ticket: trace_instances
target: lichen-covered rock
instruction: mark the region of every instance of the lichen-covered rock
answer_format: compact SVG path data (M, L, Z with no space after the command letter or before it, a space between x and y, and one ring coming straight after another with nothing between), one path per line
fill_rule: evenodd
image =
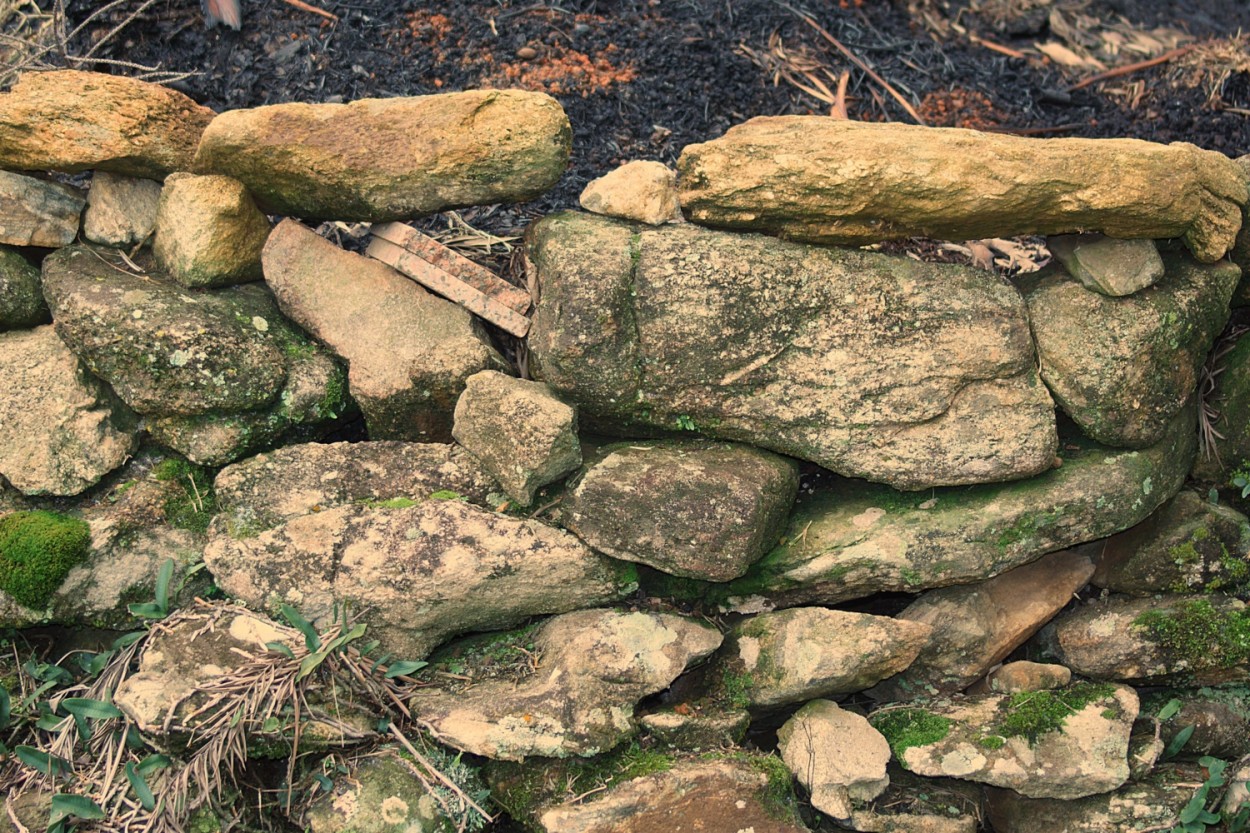
M1208 351L1229 317L1229 301L1240 277L1238 268L1226 262L1203 266L1179 253L1168 253L1164 278L1149 288L1128 297L1114 298L1088 290L1060 270L1030 280L1026 299L1039 353L1042 377L1058 404L1088 435L1105 444L1139 449L1157 442L1165 433L1168 421L1191 398Z
M1243 600L1214 594L1199 596L1169 596L1143 599L1118 597L1088 604L1064 613L1042 629L1037 638L1039 650L1087 678L1158 684L1173 683L1209 685L1250 680L1250 611Z
M534 755L551 757L588 756L609 750L637 732L633 712L639 700L664 689L690 666L713 652L721 644L721 634L710 626L672 614L585 610L552 618L533 635L534 652L542 658L528 678L491 680L458 692L421 689L408 703L444 744L493 759L515 761Z
M968 693L987 693L1010 694L1026 691L1046 690L1064 688L1071 683L1071 670L1062 665L1021 660L1003 664L986 675L984 681L971 688Z
M336 609L350 603L387 651L408 659L420 659L444 640L459 633L510 627L533 615L559 613L618 600L637 587L634 572L590 551L571 535L533 520L523 520L485 510L453 498L432 497L419 503L343 506L292 519L283 525L247 538L232 538L225 523L215 523L216 534L205 550L205 562L221 589L255 607L270 608L289 603L314 623L330 623Z
M571 127L557 100L544 94L515 90L475 90L442 95L361 100L346 104L289 103L227 112L216 117L205 131L193 164L195 172L225 174L243 182L267 212L311 219L379 221L402 220L461 206L525 201L537 197L555 184L567 166L571 147Z
M812 699L861 691L909 666L929 637L930 625L882 616L817 608L796 608L784 611L761 614L736 625L712 675L719 675L719 687L724 696L754 707L773 707Z
M1129 777L1128 753L1130 732L1139 710L1138 696L1131 688L1106 684L1082 683L1063 690L1002 695L984 695L911 707L889 707L870 714L869 721L886 737L897 760L907 769L921 776L951 777L1012 789L1028 797L1072 799L1109 791L1122 785Z
M33 329L0 333L0 418L0 473L16 488L29 495L75 495L87 489L124 462L137 445L138 422L106 385L91 376L50 325Z
M1000 662L1058 613L1089 580L1095 567L1087 555L1062 550L977 584L951 586L928 591L897 615L899 620L927 624L932 630L928 640L906 670L876 686L870 694L880 700L903 700L934 693L950 693L966 688Z
M1183 490L1144 522L1107 540L1103 545L1093 581L1095 585L1115 592L1141 596L1163 593L1209 592L1218 591L1238 595L1250 589L1250 523L1245 516L1230 507L1213 503L1193 491Z
M595 549L618 559L642 563L673 575L725 582L740 576L778 541L798 489L798 468L792 461L746 445L700 442L635 442L609 446L601 450L579 478L567 501L562 523Z
M16 252L0 247L0 332L5 330L31 328L50 321L49 313L42 292L39 270Z
M631 161L590 182L581 193L579 201L582 208L593 213L651 224L658 225L681 217L675 172L662 163L651 161Z
M21 170L50 170L74 172L92 169L159 180L175 170L188 170L203 131L213 117L213 112L173 89L127 77L74 70L23 73L9 93L0 96L0 167Z
M1227 156L1185 143L1158 144L1132 139L1036 139L958 129L836 120L813 116L757 117L732 128L720 139L685 147L678 162L683 210L695 222L726 228L766 231L796 240L855 245L915 236L962 240L1025 234L1057 234L1085 230L1102 231L1115 238L1182 238L1202 262L1216 262L1232 247L1247 199L1246 178Z
M484 369L503 369L506 363L488 343L484 332L465 310L433 295L384 264L340 249L293 220L285 220L272 231L262 255L266 283L272 288L284 313L349 363L349 390L364 414L371 440L449 441L455 405L468 377Z
M577 434L577 411L554 396L545 384L514 378L490 369L468 377L455 409L452 433L456 441L474 455L499 482L507 494L523 506L529 505L538 489L561 478L582 465L582 453Z
M1181 487L1196 448L1195 413L1189 408L1174 418L1167 437L1153 447L1139 451L1108 449L1076 435L1064 438L1061 467L1025 482L909 495L848 480L800 498L782 543L724 591L708 591L727 605L747 610L841 601L889 590L915 592L922 589L983 580L1022 565L1051 552L1110 535L1140 522Z
M869 802L882 793L890 783L885 769L891 758L891 750L885 738L861 715L845 710L829 700L812 700L796 712L778 731L778 745L782 758L798 780L809 792L813 807L836 820L845 821L852 817L852 802Z
M76 189L60 183L47 181L0 170L0 244L54 248L67 245L72 242L77 234L85 199Z
M174 174L167 179L161 196L155 226L154 253L160 266L182 285L194 288L219 287L262 279L261 253L270 231L269 221L258 209L242 183L226 176L195 176L188 174Z
M271 403L281 392L287 376L283 339L291 332L253 309L258 304L273 305L260 287L240 287L192 295L152 268L145 274L133 274L119 258L116 269L107 259L117 254L73 245L57 251L44 260L43 283L58 334L95 374L108 381L126 403L144 415L159 416L259 409Z
M87 206L83 219L83 235L87 240L104 245L128 248L146 241L154 231L162 188L161 184L151 180L98 171L93 174L87 197Z
M1076 234L1048 238L1047 244L1053 256L1061 262L1068 273L1087 289L1112 297L1130 295L1152 285L1164 276L1165 268L1155 241L1146 239L1124 240L1109 238L1099 234Z
M1052 465L1056 443L1052 402L1037 377L1034 351L1019 294L983 271L855 250L803 246L754 235L734 235L686 225L638 228L602 217L562 212L531 226L528 249L540 295L529 338L532 373L578 407L582 424L593 430L634 437L664 431L693 430L710 437L741 441L814 462L838 472L911 489L1015 479L1040 473Z
M1221 485L1227 485L1233 473L1243 469L1250 473L1250 332L1238 337L1228 352L1218 363L1225 369L1215 378L1215 387L1204 399L1218 411L1219 416L1213 422L1213 427L1223 436L1216 444L1219 456L1206 456L1196 461L1193 474L1196 478Z

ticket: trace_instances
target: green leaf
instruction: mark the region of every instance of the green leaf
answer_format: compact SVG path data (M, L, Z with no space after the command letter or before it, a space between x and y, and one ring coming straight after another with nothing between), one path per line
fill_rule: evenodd
M156 604L165 611L169 611L169 586L172 579L175 563L173 559L169 558L163 562L158 572L155 588Z
M295 681L301 680L309 675L319 667L329 655L329 651L318 651L317 653L311 654L303 659L300 664L300 669Z
M287 621L304 635L306 644L308 650L314 652L320 649L321 645L320 638L314 626L291 606L284 603L279 606L280 612Z
M265 643L266 648L271 651L280 654L289 659L294 659L294 655L289 646L282 642L278 641L273 641Z
M1178 754L1190 739L1193 734L1195 729L1195 725L1189 725L1182 728L1172 739L1165 750L1163 758L1169 759Z
M155 809L155 798L146 781L133 762L128 762L125 766L125 774L141 804L145 810L151 811Z
M281 727L281 720L275 716L270 716L263 721L261 726L260 731L266 733L272 733L278 731Z
M104 810L92 800L84 796L58 793L52 796L50 824L54 824L63 819L73 817L89 820L105 819L106 815Z
M314 773L312 777L316 783L323 791L328 792L333 791L334 783L330 778L320 773Z
M63 723L70 718L66 716L46 714L41 716L37 719L35 724L37 728L46 731L59 731Z
M119 637L113 642L111 646L113 650L121 650L137 642L146 636L148 632L144 630L140 630L130 632Z
M384 676L387 679L393 679L397 677L409 675L427 666L430 663L423 661L402 661L391 664Z
M166 617L168 611L157 604L148 602L150 603L132 603L127 605L128 612L133 616L146 619L154 619L158 620Z
M330 642L324 649L327 653L339 650L344 646L364 636L367 630L367 626L362 623L358 623L348 632L341 634Z
M1181 700L1173 698L1161 708L1156 716L1158 720L1165 721L1169 719L1180 711L1182 704Z
M58 665L39 662L32 660L23 665L23 670L30 676L42 682L67 684L72 682L73 678L70 672Z
M0 731L9 725L11 713L11 699L6 687L0 684Z
M59 704L72 714L95 720L122 718L124 714L112 704L102 701L84 698L65 698Z
M49 754L30 746L17 746L14 751L19 760L26 765L42 773L50 775L61 775L68 774L71 770L70 765L63 759Z
M147 756L137 764L137 771L144 776L168 767L172 764L172 760L168 757L162 754L156 754Z
M1208 790L1205 785L1199 788L1195 794L1181 811L1178 816L1179 821L1183 824L1188 825L1197 820L1199 816L1205 811L1205 803Z

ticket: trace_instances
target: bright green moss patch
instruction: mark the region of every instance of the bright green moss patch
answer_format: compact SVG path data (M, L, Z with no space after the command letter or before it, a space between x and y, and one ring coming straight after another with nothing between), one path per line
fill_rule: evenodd
M1004 737L997 735L991 735L980 738L978 742L981 747L992 750L998 749L1005 745L1006 741Z
M1146 630L1154 641L1178 660L1189 660L1194 667L1206 668L1217 667L1230 668L1250 661L1250 612L1244 610L1219 610L1207 599L1192 599L1175 603L1170 610L1150 610L1138 616L1132 624Z
M926 746L941 741L948 735L952 723L949 719L920 708L899 708L879 711L869 716L869 722L886 738L896 759L905 766L904 754L908 748L919 746Z
M90 531L87 523L79 519L47 511L19 511L0 517L0 588L28 609L44 610L70 570L85 559L90 547Z
M997 733L1005 737L1026 737L1032 746L1044 735L1062 728L1067 718L1083 709L1091 703L1112 696L1116 690L1114 685L1105 683L1077 683L1065 689L1021 692L1012 695L1005 705L1003 714L994 727Z

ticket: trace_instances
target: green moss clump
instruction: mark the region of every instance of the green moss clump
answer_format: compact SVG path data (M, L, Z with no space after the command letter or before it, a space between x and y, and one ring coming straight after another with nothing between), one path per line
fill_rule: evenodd
M418 505L420 501L407 497L402 496L383 500L367 500L361 501L362 505L372 508L393 508L398 509L407 508Z
M1044 735L1062 728L1067 718L1083 709L1091 703L1112 696L1116 690L1114 685L1106 683L1077 683L1065 689L1021 692L1012 695L1005 705L1003 714L994 727L996 732L1005 737L1026 737L1032 746Z
M906 768L904 753L912 747L929 745L940 741L948 735L952 723L950 719L930 712L924 709L911 707L878 711L869 716L869 722L886 738L896 759Z
M978 742L981 747L992 750L998 749L1005 745L1006 739L999 735L991 735L980 738Z
M751 704L751 692L756 686L756 681L750 672L739 673L727 665L722 673L719 689L721 696L730 706L740 709L748 708Z
M1250 612L1243 610L1220 611L1207 599L1191 599L1176 603L1171 610L1150 610L1138 616L1132 624L1148 631L1151 638L1175 658L1190 661L1193 667L1206 668L1217 667L1230 668L1250 661Z
M199 534L205 533L212 518L216 512L216 503L211 473L203 467L194 465L182 458L170 457L155 466L151 474L157 481L172 483L176 488L172 489L163 506L166 521L172 526Z
M43 611L70 570L85 559L90 548L90 530L88 524L79 519L48 511L19 511L0 517L0 588L25 607Z

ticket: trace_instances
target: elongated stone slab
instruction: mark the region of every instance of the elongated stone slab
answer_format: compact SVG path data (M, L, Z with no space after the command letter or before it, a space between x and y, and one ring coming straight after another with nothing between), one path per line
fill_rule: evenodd
M686 225L638 227L591 215L562 213L531 225L528 251L540 292L529 341L532 373L578 408L585 427L627 437L681 430L748 443L818 463L837 472L909 489L1008 480L1038 474L1053 465L1056 442L1053 406L1039 379L1023 301L1015 290L983 271L865 252L798 245L756 235L737 235Z
M56 248L72 243L77 233L85 199L79 192L68 186L0 170L0 244Z
M1201 262L1215 262L1231 248L1241 224L1241 208L1247 201L1246 181L1236 164L1225 156L1186 143L1160 144L1131 139L1034 139L960 129L865 123L807 116L753 118L714 141L687 146L678 161L682 205L689 219L709 226L770 232L791 239L840 244L861 244L920 235L959 240L1022 234L1053 234L1097 230L1119 238L1183 238Z

